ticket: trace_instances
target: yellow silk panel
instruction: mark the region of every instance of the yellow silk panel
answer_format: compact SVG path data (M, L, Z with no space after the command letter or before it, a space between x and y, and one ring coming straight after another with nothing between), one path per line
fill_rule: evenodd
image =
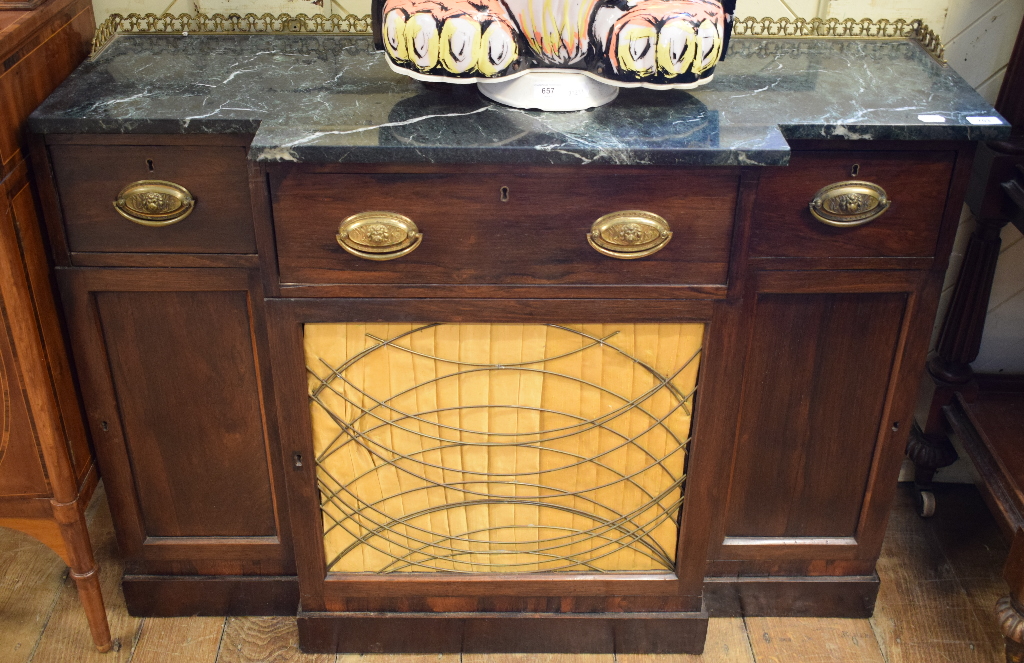
M670 570L674 567L688 443L703 331L702 324L386 324L332 323L304 325L304 341L317 472L321 493L328 569L335 572L589 572Z

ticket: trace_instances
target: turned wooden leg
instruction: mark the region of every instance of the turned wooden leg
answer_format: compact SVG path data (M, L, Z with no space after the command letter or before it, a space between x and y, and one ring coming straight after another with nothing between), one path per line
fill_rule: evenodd
M909 437L906 450L907 457L915 464L915 473L914 480L918 514L923 517L931 517L935 511L935 504L932 481L937 470L952 464L958 459L958 455L946 434L928 434L915 423Z
M99 652L106 652L111 649L112 641L99 581L99 568L94 564L92 570L84 574L80 574L72 570L71 575L75 582L78 590L80 601L86 614L94 644Z
M935 354L928 362L926 383L916 417L919 423L914 425L907 444L906 454L914 462L919 514L925 517L933 515L935 508L934 497L931 492L932 482L936 471L955 462L958 456L948 438L943 410L959 394L972 401L978 390L970 364L978 356L991 288L1001 243L1000 232L1009 220L1002 218L989 218L982 216L969 240L959 276L941 331Z
M996 617L1006 644L1006 662L1011 663L1024 663L1024 605L1020 602L1024 597L1024 530L1018 529L1015 534L1004 570L1004 576L1010 588L1010 595L998 600L995 611Z
M1006 596L998 601L996 607L996 617L1005 641L1005 654L1007 663L1024 663L1024 615L1020 606L1016 604L1010 596Z
M107 617L99 583L99 570L94 558L92 546L85 524L85 519L80 502L77 500L70 503L51 502L55 518L59 525L67 551L67 562L71 570L71 577L75 580L81 602L89 624L94 644L101 653L111 650L112 642Z

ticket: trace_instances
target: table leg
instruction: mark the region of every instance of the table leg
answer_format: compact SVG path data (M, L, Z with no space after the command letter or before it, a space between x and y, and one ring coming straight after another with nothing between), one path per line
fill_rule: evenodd
M75 580L81 602L85 611L95 646L101 652L110 651L112 644L110 631L99 582L99 570L95 560L80 501L68 503L50 502L66 546L67 556L66 560L71 570L71 577Z

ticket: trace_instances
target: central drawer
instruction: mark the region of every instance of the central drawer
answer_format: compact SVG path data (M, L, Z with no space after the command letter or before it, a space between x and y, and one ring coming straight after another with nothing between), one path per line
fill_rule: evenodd
M607 171L565 170L519 174L487 173L441 174L360 174L326 173L294 168L273 173L271 184L273 212L281 283L290 284L482 284L553 285L725 285L739 178L739 170L641 169ZM336 240L340 224L351 215L369 211L397 213L412 219L423 236L420 245L402 258L384 261L367 260L347 253ZM602 255L589 245L587 237L593 223L605 214L636 209L664 217L673 237L659 252L639 260L621 260Z

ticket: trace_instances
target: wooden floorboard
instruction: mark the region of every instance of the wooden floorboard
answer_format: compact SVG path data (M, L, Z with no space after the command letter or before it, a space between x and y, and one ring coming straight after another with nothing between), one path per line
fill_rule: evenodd
M716 618L710 620L705 648L703 655L648 655L624 654L616 656L616 663L755 663L743 618Z
M462 663L614 663L615 657L611 654L462 654Z
M939 660L960 663L991 663L1000 659L1002 649L997 649L992 634L995 624L994 617L979 615L962 578L957 576L957 569L942 549L936 530L945 519L964 516L940 509L933 520L923 521L914 513L912 488L902 484L891 516L878 566L881 586L874 614L870 621L886 661L890 663L931 663ZM965 542L975 554L981 542ZM988 516L983 512L972 517Z
M978 621L989 638L991 651L1002 652L1003 640L998 630L992 627L994 605L999 599L1008 593L1008 588L1001 575L1010 548L1000 529L992 518L977 516L986 513L986 507L980 495L973 486L955 485L938 486L935 491L938 507L937 515L929 522L929 529L935 532L940 549L953 567L954 573L964 589Z
M355 654L340 654L337 659L337 663L459 663L460 658L458 654L369 654L365 655Z
M107 654L95 653L75 589L60 558L22 534L0 529L0 663L436 663L834 663L1001 662L1001 641L990 609L1005 590L1000 573L1008 548L974 488L967 486L939 488L936 518L922 521L914 512L911 487L902 485L877 570L882 582L875 614L870 620L756 618L711 619L703 656L480 655L349 655L302 654L298 649L295 619L282 617L139 619L128 616L118 582L121 574L109 513L101 493L89 516L111 628L120 648Z
M868 619L811 619L807 618L747 617L745 621L755 660L761 663L775 662L826 663L885 663Z
M24 663L30 660L37 643L45 628L53 610L58 589L67 571L59 557L36 540L20 532L2 529L0 536L0 661L7 663Z
M298 633L295 619L288 617L229 617L227 621L217 663L335 663L337 655L325 654L303 654L298 647ZM360 663L366 663L365 657Z
M133 655L130 663L216 663L223 635L225 623L225 617L193 617L166 619L146 619L143 623L141 634Z

